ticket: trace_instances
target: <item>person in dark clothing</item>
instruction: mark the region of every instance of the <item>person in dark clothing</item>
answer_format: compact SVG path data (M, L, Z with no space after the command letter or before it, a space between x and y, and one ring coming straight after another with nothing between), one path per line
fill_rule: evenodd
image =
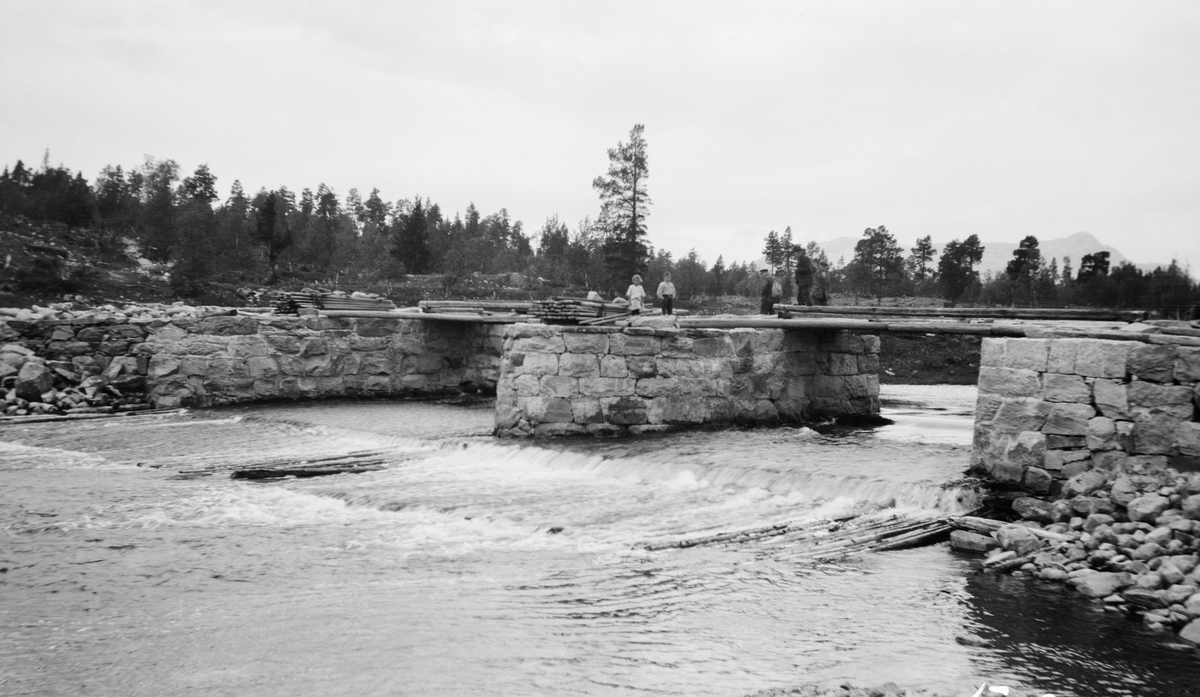
M797 256L795 275L797 286L797 303L809 306L814 305L812 292L816 274L814 270L814 263L807 255L804 249L800 248Z
M760 314L768 315L773 314L773 305L779 301L781 293L780 287L778 282L770 273L769 268L764 268L760 270L760 276L763 281L761 296Z
M830 290L830 281L828 264L814 261L814 267L817 272L814 282L813 293L813 297L815 305L826 306L829 304Z

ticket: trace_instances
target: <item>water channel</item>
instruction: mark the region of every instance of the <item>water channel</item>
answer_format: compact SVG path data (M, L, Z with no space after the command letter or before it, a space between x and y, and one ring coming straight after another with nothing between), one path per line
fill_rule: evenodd
M787 543L764 541L647 552L645 545L759 526L860 514L926 516L969 509L974 496L952 484L968 466L974 387L884 387L886 427L821 433L807 428L728 430L617 440L517 443L492 440L490 405L410 402L339 402L249 406L184 414L2 427L0 451L0 695L735 695L805 683L884 682L969 695L983 679L1064 695L1186 695L1200 683L1200 654L1047 583L980 573L977 560L939 545L817 563L797 557ZM254 482L214 476L180 476L181 471L270 458L297 458L365 451L385 453L386 468L361 474Z

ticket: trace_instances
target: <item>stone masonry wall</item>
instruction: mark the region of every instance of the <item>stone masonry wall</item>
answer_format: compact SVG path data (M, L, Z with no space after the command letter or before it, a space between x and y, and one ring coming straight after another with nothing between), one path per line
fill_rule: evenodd
M83 376L98 375L125 393L146 393L150 402L160 407L205 406L257 400L367 396L431 395L465 391L493 391L499 371L503 326L390 319L339 319L258 315L139 319L118 323L87 319L0 323L0 344L16 343L46 359L49 366Z
M983 341L972 462L986 469L995 481L1011 484L1035 493L1057 495L1066 488L1069 495L1089 471L1144 474L1170 466L1184 470L1200 467L1200 347L1090 339L1020 339L988 338Z
M878 415L878 337L829 332L813 333L747 329L743 330L583 327L513 324L506 331L497 394L497 435L509 436L612 435L663 430L680 426L733 423L760 424L799 422L827 416Z

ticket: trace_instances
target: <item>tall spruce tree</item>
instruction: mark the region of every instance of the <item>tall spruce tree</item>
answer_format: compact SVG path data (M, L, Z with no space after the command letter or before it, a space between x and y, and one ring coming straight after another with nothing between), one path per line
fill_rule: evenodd
M394 257L402 263L406 272L412 274L422 274L430 272L429 231L429 223L426 209L420 197L416 196L412 204L405 213L397 217L391 252Z
M619 288L632 274L644 271L649 253L645 240L647 233L645 221L651 201L647 193L648 163L643 124L637 124L631 129L628 141L608 150L609 166L607 174L596 178L593 183L602 203L600 218L605 227L606 239L604 252L610 283Z

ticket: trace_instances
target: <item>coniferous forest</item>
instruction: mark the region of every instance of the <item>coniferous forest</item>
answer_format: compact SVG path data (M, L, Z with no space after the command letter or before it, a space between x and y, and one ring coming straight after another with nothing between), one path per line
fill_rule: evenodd
M651 291L668 271L684 304L725 296L757 297L762 283L751 260L727 261L722 254L710 265L693 251L678 257L651 244L647 224L651 209L647 141L640 123L608 153L610 167L591 183L598 197L597 214L571 225L554 215L532 230L503 209L486 213L473 206L451 213L426 196L389 199L377 188L339 192L322 183L296 191L283 187L247 192L238 179L223 187L206 164L186 173L174 160L148 157L138 166L107 165L92 179L45 159L37 169L19 161L0 172L0 232L39 227L69 231L71 239L99 255L131 252L161 269L175 298L213 298L220 288L254 287L394 290L419 277L423 295L474 296L515 288L528 295L620 293L633 273L641 273ZM1110 265L1109 252L1099 251L1076 260L1043 257L1034 236L1025 237L1002 273L981 274L976 270L985 249L976 234L935 247L927 234L905 250L885 226L865 229L851 259L830 260L818 244L794 239L791 228L766 233L760 258L784 277L785 294L793 292L789 277L802 251L824 269L822 279L836 302L879 302L903 296L937 298L951 305L1055 307L1080 306L1139 308L1183 316L1200 302L1200 285L1177 263L1147 271L1129 263ZM10 268L12 256L5 262L7 291L86 292L94 270L51 253L39 256L30 267Z

